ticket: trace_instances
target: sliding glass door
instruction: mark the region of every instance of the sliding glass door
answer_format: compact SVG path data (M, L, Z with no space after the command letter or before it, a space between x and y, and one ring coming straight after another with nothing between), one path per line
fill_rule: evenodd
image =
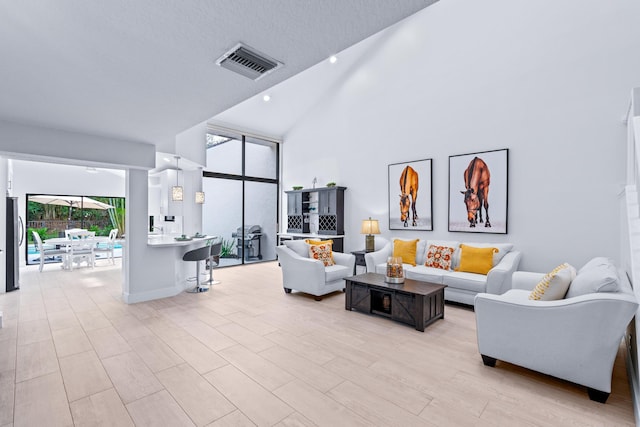
M218 236L224 241L220 265L224 266L274 260L278 226L278 186L279 148L277 143L241 135L225 135L219 134L208 134L207 147L207 164L203 176L203 189L206 195L206 200L203 211L203 231L207 234Z

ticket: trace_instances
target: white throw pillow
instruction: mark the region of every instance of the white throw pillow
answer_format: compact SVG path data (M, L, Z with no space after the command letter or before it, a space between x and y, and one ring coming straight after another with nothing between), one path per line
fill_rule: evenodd
M566 263L563 263L544 276L540 282L535 287L529 296L529 300L540 300L547 301L563 299L568 290L572 280L575 276L576 272L575 268Z
M302 240L286 240L282 243L287 247L292 250L299 255L305 258L309 258L309 244Z
M572 282L566 295L566 298L570 298L591 293L604 292L617 292L619 289L619 280L617 271L614 265L607 263L603 264L593 263L587 270L583 267Z
M579 274L585 271L594 267L612 265L614 264L612 260L608 258L604 257L594 257L594 258L587 262L583 267L578 270L578 274Z

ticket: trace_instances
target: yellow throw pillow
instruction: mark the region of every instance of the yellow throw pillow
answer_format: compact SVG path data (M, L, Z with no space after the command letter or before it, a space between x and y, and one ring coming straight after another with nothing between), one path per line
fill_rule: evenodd
M493 247L483 248L475 247L461 244L460 266L455 271L475 273L486 275L492 269L493 255L494 253L498 252L498 249Z
M396 239L394 240L393 257L402 257L403 263L415 266L416 264L416 258L417 242L420 240L418 239L408 241Z
M309 258L322 261L325 267L335 265L332 252L332 244L328 243L327 244L313 245L309 245Z
M319 240L309 239L305 239L305 242L311 245L312 245L333 244L333 240Z
M575 268L566 263L563 263L544 276L532 291L528 298L530 300L542 300L547 301L563 299L569 288L572 280L575 276Z

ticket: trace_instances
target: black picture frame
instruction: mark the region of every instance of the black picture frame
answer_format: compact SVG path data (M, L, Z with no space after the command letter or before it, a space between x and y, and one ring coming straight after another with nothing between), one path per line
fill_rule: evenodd
M449 189L448 232L464 232L494 234L508 234L508 191L509 149L498 149L494 150L449 156ZM465 182L468 170L472 170L472 178L469 183ZM487 169L489 174L489 185L481 185L486 179ZM485 201L488 209L485 210Z
M433 231L433 163L431 158L412 161L389 164L388 169L389 219L389 230L412 230ZM406 221L402 221L404 211L401 207L401 199L404 203L404 210L408 206ZM417 183L417 188L413 191L412 181ZM406 169L408 174L402 174ZM401 177L404 181L401 185ZM406 188L403 190L403 183Z

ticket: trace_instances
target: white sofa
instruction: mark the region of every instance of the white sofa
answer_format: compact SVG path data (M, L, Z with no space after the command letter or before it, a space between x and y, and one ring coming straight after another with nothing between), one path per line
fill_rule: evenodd
M427 250L431 244L457 248L453 256L453 268L458 267L459 263L459 246L461 242L455 241L431 240L419 240L417 245L415 265L403 264L406 278L447 285L445 289L445 300L472 305L476 294L481 293L501 294L511 288L511 281L512 273L517 270L521 257L521 253L513 248L513 244L501 243L492 244L480 243L462 243L471 246L496 247L500 251L494 255L493 267L487 275L438 269L425 266ZM380 250L365 254L367 272L386 273L386 259L393 254L393 238L392 241Z
M333 252L335 265L325 267L322 261L309 258L309 244L302 240L291 240L276 248L279 263L282 269L284 291L289 294L293 290L304 292L315 296L316 301L320 301L322 296L332 292L345 290L345 278L352 275L355 267L355 255Z
M475 301L478 347L485 365L494 366L497 359L586 386L591 399L604 404L611 390L611 378L614 361L627 326L636 312L638 305L625 273L614 268L609 269L606 278L615 278L615 286L609 279L606 290L598 281L597 275L584 276L584 266L571 283L567 297L559 300L545 301L528 300L531 291L544 275L540 273L516 272L513 276L513 289L501 295L477 294ZM582 291L576 291L577 283L581 283ZM584 289L585 284L591 289Z

